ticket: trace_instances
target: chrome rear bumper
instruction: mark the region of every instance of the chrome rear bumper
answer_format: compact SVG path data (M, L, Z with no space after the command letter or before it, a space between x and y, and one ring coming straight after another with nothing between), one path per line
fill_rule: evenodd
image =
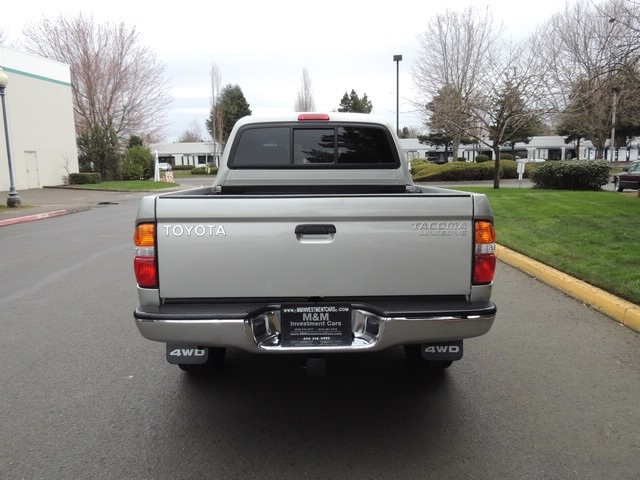
M485 308L473 311L405 317L401 316L385 316L360 308L354 308L351 313L352 341L350 345L289 347L282 346L280 340L280 313L278 309L267 310L245 318L197 318L193 315L177 316L155 314L136 310L134 315L137 327L144 338L155 341L176 344L235 348L250 352L263 353L323 353L358 351L375 351L401 345L427 343L476 337L489 332L495 318L496 306L491 304Z

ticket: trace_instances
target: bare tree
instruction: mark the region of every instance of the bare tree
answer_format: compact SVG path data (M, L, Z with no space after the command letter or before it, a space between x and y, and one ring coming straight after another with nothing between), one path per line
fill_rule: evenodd
M629 79L638 78L640 39L640 28L638 24L640 9L638 3L625 0L612 0L597 5L589 0L581 0L571 4L566 4L564 10L553 16L543 27L546 32L544 47L544 58L553 65L552 69L556 107L560 113L559 124L563 133L572 135L579 140L580 136L589 139L597 149L599 157L603 158L607 139L611 136L611 145L615 146L615 123L626 123L635 115L640 95L637 82Z
M494 180L494 188L499 188L500 176L500 158L501 146L508 144L520 139L536 129L541 129L544 120L551 111L551 106L546 100L546 66L539 63L539 57L528 42L504 45L499 56L486 68L486 76L479 82L477 94L468 102L468 107L473 113L473 121L480 134L469 131L470 136L474 136L482 143L491 147L495 161Z
M189 124L187 129L179 136L178 142L182 143L199 142L203 141L201 132L200 125L196 119L193 119Z
M223 110L219 107L221 83L221 73L219 68L215 62L212 62L210 72L211 88L210 111L210 116L205 123L212 139L212 151L214 160L217 164L219 153L218 146L222 141L224 126L224 119Z
M296 101L294 107L294 111L299 112L310 112L315 110L315 101L313 95L313 89L311 80L307 69L303 67L303 72L301 82L301 90L297 94Z
M506 44L500 41L502 27L495 27L489 9L479 10L472 6L460 12L450 12L436 16L421 39L422 53L414 70L414 79L422 96L418 101L426 115L426 124L445 136L453 139L452 145L455 156L462 136L473 138L492 149L495 158L494 188L499 188L500 161L500 147L522 136L524 131L530 131L532 126L540 123L547 110L543 103L544 65L537 64L529 44Z
M453 149L456 153L463 132L468 129L471 113L467 107L469 102L476 96L480 80L486 73L486 67L492 63L503 27L495 27L490 10L469 6L465 10L458 12L448 10L443 14L436 15L428 24L425 32L418 37L420 48L418 58L413 68L413 79L419 93L415 103L419 111L423 113L425 124L429 126L434 113L428 105L437 97L445 109L446 115L434 120L436 128L444 130L453 138Z
M77 134L98 127L105 130L112 129L121 141L134 134L155 137L165 128L163 120L171 100L168 94L164 67L149 48L141 45L135 28L129 28L124 24L95 23L92 17L81 13L74 17L60 16L54 19L43 18L38 22L27 25L23 32L26 39L23 46L28 51L70 65L76 128Z

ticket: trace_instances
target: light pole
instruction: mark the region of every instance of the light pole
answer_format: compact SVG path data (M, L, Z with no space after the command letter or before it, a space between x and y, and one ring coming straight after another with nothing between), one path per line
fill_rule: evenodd
M395 61L397 65L397 73L396 78L397 76L396 88L397 92L396 99L396 132L399 136L399 62L402 61L402 55L394 55L393 57L393 61Z
M615 162L615 134L616 128L615 124L616 120L616 114L617 100L618 88L614 86L613 91L612 116L612 124L610 144L610 162Z
M4 129L6 144L9 177L10 183L10 188L7 200L7 207L12 208L21 206L21 199L14 185L13 170L8 126L5 99L5 89L8 83L8 76L0 66L0 94L2 106Z

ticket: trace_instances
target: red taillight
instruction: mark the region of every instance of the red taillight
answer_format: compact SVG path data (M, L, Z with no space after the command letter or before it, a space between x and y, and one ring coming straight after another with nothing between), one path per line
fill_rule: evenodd
M473 285L477 285L490 284L493 280L495 272L496 260L495 251L496 247L495 242L495 230L493 224L487 221L477 221L475 224L474 240L475 238L474 251Z
M147 288L157 288L158 284L157 277L157 269L155 255L155 224L151 223L145 223L137 226L134 235L134 241L136 249L136 255L134 261L134 270L137 282L140 287Z
M488 284L492 282L494 277L496 262L495 254L476 254L474 260L474 269L473 284Z
M140 287L147 288L157 288L157 270L155 262L155 257L146 257L136 256L134 260L134 269L137 282Z
M298 116L298 120L301 121L315 120L316 121L326 121L330 120L329 115L324 113L302 113Z

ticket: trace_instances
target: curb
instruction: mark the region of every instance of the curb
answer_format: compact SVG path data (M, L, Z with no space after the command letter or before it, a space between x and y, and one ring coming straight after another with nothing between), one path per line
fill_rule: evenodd
M610 317L620 323L640 333L640 306L619 298L591 285L509 249L497 244L496 255L499 260L526 273L580 301L586 305Z
M38 214L28 215L2 220L0 220L0 227L13 225L55 217L87 210L91 207L75 207L70 209L58 210Z

